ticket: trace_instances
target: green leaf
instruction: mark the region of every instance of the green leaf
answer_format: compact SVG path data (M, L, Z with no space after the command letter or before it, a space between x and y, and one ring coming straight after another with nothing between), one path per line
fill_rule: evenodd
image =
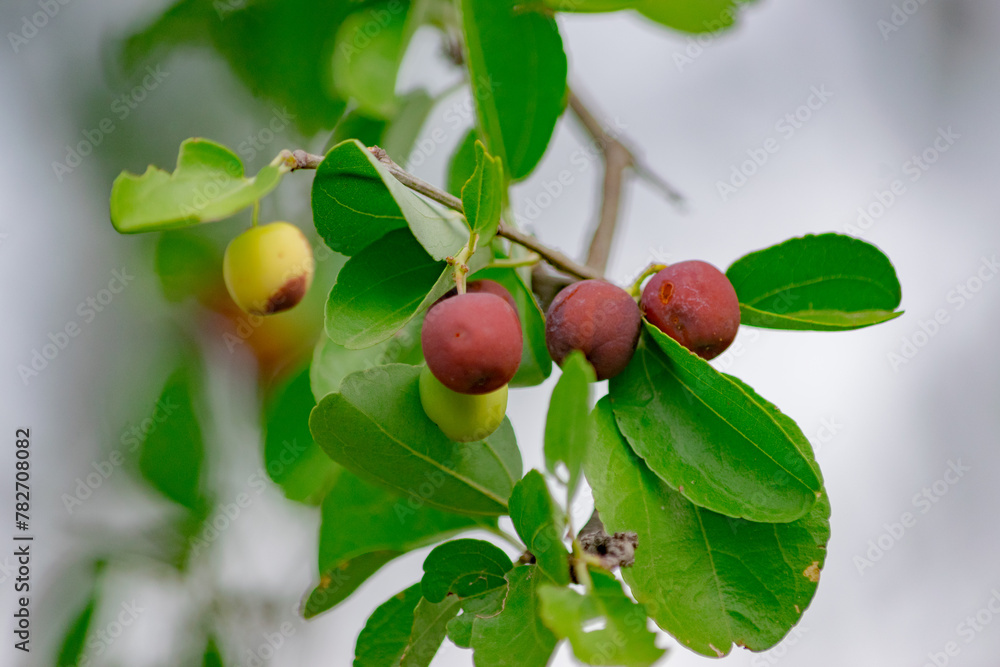
M441 645L447 633L447 625L460 612L460 603L457 598L450 596L437 603L432 603L425 599L420 600L415 610L411 634L400 663L401 667L428 667Z
M401 329L420 312L454 286L453 267L430 256L407 229L393 230L348 260L340 272L326 304L326 333L333 341L350 349L367 348L386 340ZM480 267L488 260L488 251L482 250L473 255L469 262L471 271Z
M399 182L369 150L355 140L348 140L332 148L317 170L312 189L312 206L316 228L328 246L335 251L350 256L357 254L390 231L408 226L424 248L437 261L458 253L468 240L468 231L461 216L421 197Z
M476 166L472 175L463 187L461 196L467 221L472 231L479 235L479 243L485 247L496 234L500 220L504 197L503 168L500 160L489 155L481 142L477 141L475 145Z
M56 667L76 667L84 652L85 642L98 601L96 592L91 592L84 607L76 616L68 628L61 645L56 662Z
M660 478L695 504L726 515L757 521L785 522L796 520L808 512L822 489L822 480L793 441L784 422L762 406L737 383L646 322L646 332L627 370L610 381L610 396L618 424L633 449Z
M814 595L829 539L829 505L825 493L806 516L792 523L755 523L727 517L696 506L661 481L628 446L617 427L608 399L602 399L596 408L598 436L585 462L585 473L594 493L595 503L608 532L635 531L638 539L634 565L621 571L635 598L646 607L658 625L692 650L711 657L726 655L734 644L759 652L775 645L798 621ZM805 440L798 430L795 438Z
M310 378L313 394L317 401L330 393L338 391L344 378L352 373L388 363L399 362L414 365L422 363L423 359L420 339L421 317L416 317L388 340L374 346L359 350L350 350L324 336L317 343L310 368Z
M570 503L576 489L584 457L593 439L593 425L591 415L591 384L596 380L595 371L580 351L574 351L564 361L561 375L552 393L544 432L544 450L547 469L555 475L557 463L562 462L568 469L567 492Z
M311 390L309 368L304 368L281 386L266 401L264 416L264 456L265 468L271 480L280 486L288 499L313 505L319 504L330 485L341 471L340 467L330 460L314 442L308 426L309 415L316 402Z
M476 145L478 141L476 129L471 129L459 145L449 161L447 184L447 190L452 194L460 197L464 186L471 177L476 168Z
M331 40L346 17L364 5L354 2L317 3L313 0L258 0L251 2L224 0L180 0L150 25L128 39L124 49L125 64L138 78L146 75L146 65L154 67L166 60L160 49L191 45L205 45L217 51L248 90L268 102L264 107L285 126L293 125L308 135L333 127L343 111L345 103L337 93L332 73Z
M202 667L224 667L224 662L214 637L210 636L203 656Z
M688 33L716 33L732 28L745 5L751 4L752 0L640 0L634 5L644 16L671 28Z
M521 472L521 457L508 419L496 432L482 441L460 444L451 442L425 414L420 402L418 386L419 368L401 364L391 364L352 374L343 381L340 391L324 398L313 411L309 424L314 438L329 456L349 470L375 480L415 501L463 514L493 516L507 513L506 501Z
M461 0L469 75L481 133L490 153L500 158L508 174L516 181L528 176L539 162L547 147L557 121L565 108L567 93L567 60L555 19L516 0Z
M396 557L414 549L429 545L464 530L485 525L484 520L445 512L425 506L418 490L410 498L403 498L381 487L367 482L348 472L340 475L322 503L318 558L320 583L311 594L306 605L306 615L310 617L329 609L347 597L366 579L383 565Z
M901 300L901 288L891 261L876 247L853 237L830 233L796 238L750 254L738 260L726 272L739 297L742 324L777 329L835 331L861 328L894 319L903 313L895 311Z
M544 315L529 287L514 268L488 267L474 273L472 279L489 279L498 282L508 290L516 302L522 328L524 342L521 362L515 375L510 383L511 387L535 386L542 383L551 373L553 364L545 341L545 322Z
M418 583L391 597L373 612L357 639L353 667L398 667L401 657L409 642L414 621L414 613L422 598L420 584Z
M557 637L569 639L576 657L587 665L620 665L628 667L649 667L665 654L665 650L655 647L656 634L646 629L647 613L643 605L635 603L626 596L621 585L611 573L592 569L590 573L593 589L582 595L571 589L543 586L539 588L540 614L544 623ZM604 626L591 631L590 627L599 623Z
M472 628L468 643L474 651L475 667L543 667L548 664L558 640L543 623L538 613L538 589L541 584L548 581L534 565L514 567L506 576L509 588L503 609L499 614L489 617L471 616L455 627L457 638L463 639L462 626L471 622ZM471 615L464 614L455 621Z
M499 548L488 542L472 539L458 539L437 546L426 558L423 565L424 576L421 583L424 597L431 603L441 602L450 594L461 600L463 609L468 613L491 615L499 611L507 591L505 575L513 566L509 557Z
M157 402L157 409L165 415L163 421L150 431L140 447L139 468L144 479L162 494L176 503L196 512L202 511L207 506L200 487L201 472L204 462L204 446L201 427L195 411L195 396L198 379L198 372L193 362L186 360L168 379Z
M222 255L211 241L187 231L173 231L162 234L157 242L155 258L155 269L165 296L170 302L180 302L191 296L202 298L208 296L213 288L221 285L220 278L222 271Z
M332 58L332 71L335 84L342 97L357 100L360 110L377 117L390 118L397 112L397 100L395 90L398 71L406 48L408 37L406 30L408 5L397 0L393 2L384 2L358 11L345 18L336 35Z
M405 552L401 551L388 550L369 552L344 561L329 572L321 575L319 584L311 591L303 605L303 617L310 619L336 606L349 597L355 590L384 565Z
M191 138L182 142L175 170L172 174L150 165L142 176L123 171L113 182L110 201L111 222L117 231L124 234L167 230L228 218L262 198L275 188L289 168L283 161L274 161L252 178L245 177L243 164L237 155L224 146L206 139Z
M537 470L531 470L514 487L509 500L509 513L516 531L536 560L539 570L555 583L562 585L569 585L569 553L562 540L566 530L566 517L553 501L543 477Z

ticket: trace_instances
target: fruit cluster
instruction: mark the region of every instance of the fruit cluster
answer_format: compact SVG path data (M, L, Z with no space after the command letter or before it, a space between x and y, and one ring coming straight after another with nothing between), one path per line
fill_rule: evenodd
M556 296L546 314L545 340L552 360L561 365L574 349L582 352L593 367L598 381L613 378L627 367L638 343L643 318L692 352L707 360L720 355L734 340L741 320L737 295L724 273L702 261L685 261L662 269L647 282L638 304L628 292L603 280L586 280L569 285ZM504 419L509 383L519 367L523 344L522 331L515 301L504 287L491 280L470 281L464 294L453 290L430 307L420 336L426 364L420 378L420 396L425 412L452 441L465 442L482 439L497 429Z

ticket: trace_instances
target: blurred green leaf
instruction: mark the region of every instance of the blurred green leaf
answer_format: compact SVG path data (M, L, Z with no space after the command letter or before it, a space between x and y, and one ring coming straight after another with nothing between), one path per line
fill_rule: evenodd
M333 82L343 98L354 98L362 111L376 117L390 119L397 110L397 100L395 92L397 76L408 38L406 29L409 5L398 0L389 0L355 12L344 20L336 34L332 58Z
M635 531L638 541L634 565L621 571L634 597L645 605L658 625L687 647L706 656L722 657L736 644L758 652L774 646L798 622L816 590L829 538L829 504L824 493L805 517L791 523L754 523L721 515L696 506L668 486L637 457L619 431L607 397L596 406L598 436L586 460L585 471L594 493L595 505L608 532ZM809 445L797 428L794 437L804 451Z
M142 73L142 67L158 59L160 49L192 44L210 46L224 58L234 73L250 92L282 107L281 113L289 117L298 129L308 135L333 127L343 111L345 102L338 93L332 70L333 56L333 37L347 16L376 3L363 1L317 3L312 0L257 0L250 2L180 0L144 29L128 38L124 50L124 62L131 71Z
M354 667L398 667L401 657L409 642L414 621L414 612L422 597L420 584L417 583L392 597L378 607L368 619L356 642Z
M210 636L203 656L202 667L224 667L224 663L222 656L216 643L215 638Z
M754 0L639 0L634 6L646 17L671 28L684 32L697 34L702 33L715 33L731 28L735 23L744 6L749 4Z
M419 368L401 364L389 364L350 375L343 382L339 392L327 396L314 408L310 421L312 435L328 455L349 470L377 481L412 499L421 499L426 504L462 514L493 516L507 513L506 501L521 472L521 459L510 423L506 419L497 431L482 441L460 444L451 442L425 414L420 401L418 386Z
M590 573L593 589L582 594L568 588L541 586L538 591L540 602L540 614L544 623L557 637L569 639L576 657L586 665L598 665L634 667L648 667L664 656L665 650L655 647L656 634L646 628L647 613L643 605L635 603L626 596L621 585L613 575L605 571L591 569ZM600 623L602 627L590 629Z
M551 395L544 433L544 450L547 469L554 474L559 462L565 464L568 472L567 487L568 498L570 502L576 490L583 461L593 437L593 425L591 415L590 394L591 385L596 378L594 369L580 351L573 351L563 362L561 375Z
M310 371L308 366L293 376L267 398L264 413L264 456L265 468L270 479L280 486L288 499L313 505L319 504L330 485L342 469L327 457L313 440L308 423L310 413L316 403L311 390Z
M822 480L796 446L786 424L754 400L741 386L646 322L646 331L628 368L610 381L610 398L618 424L633 449L659 477L693 503L726 515L758 521L788 522L806 515L822 488Z
M557 638L543 623L538 612L538 587L548 580L535 565L514 567L506 576L510 587L502 611L494 616L486 617L464 614L453 621L449 628L455 627L457 636L461 642L464 635L462 627L471 623L471 634L466 638L473 651L476 667L546 667L557 644Z
M383 135L389 124L385 119L375 118L359 110L355 109L346 113L337 123L329 140L324 152L328 152L335 146L349 140L355 140L366 146L372 146L381 145Z
M81 611L75 616L62 641L56 662L56 667L76 667L84 653L85 642L98 601L97 592L92 591Z
M745 256L734 263L726 272L740 299L741 324L778 329L807 330L847 330L869 326L894 319L903 313L895 311L901 300L901 288L893 266L888 258L876 247L859 239L833 233L795 238Z
M326 306L326 333L333 341L350 349L367 348L391 338L420 312L454 286L453 268L445 262L434 260L406 229L392 231L351 258L341 270ZM481 267L488 259L487 251L479 251L469 260L471 270Z
M482 143L477 141L474 148L475 152L476 166L472 175L463 187L461 196L466 217L471 230L479 235L479 243L485 247L496 234L500 220L504 197L503 169L500 160L489 155Z
M468 231L460 215L422 198L398 181L366 147L353 139L337 145L327 155L317 170L312 189L313 216L317 230L331 249L349 256L355 255L391 230L408 226L425 250L437 261L457 253L468 242Z
M136 233L167 230L228 218L262 198L277 186L289 167L283 163L271 163L252 178L245 177L243 163L237 155L224 146L206 139L191 138L181 144L176 169L172 174L150 165L141 176L124 171L114 181L111 192L110 209L112 224L119 233Z
M464 186L476 169L476 155L477 131L472 128L459 145L449 161L447 181L447 191L460 198Z
M567 61L558 27L553 17L515 0L461 0L469 75L482 137L491 154L499 158L514 181L522 179L531 173L545 152L558 119L564 111L567 97Z
M310 595L306 607L306 615L311 617L338 604L384 564L404 553L436 542L467 529L491 524L489 519L456 515L426 505L419 487L415 487L412 495L404 497L363 480L347 471L340 475L322 503L318 559L320 582ZM430 495L435 487L431 485L422 492Z
M535 386L542 383L552 372L552 363L545 340L545 321L544 316L529 287L514 268L487 267L474 273L471 279L488 279L496 281L505 287L515 300L521 323L524 343L522 349L522 359L517 371L510 383L511 387Z
M562 585L569 585L569 553L563 542L563 538L566 531L566 517L553 501L543 477L537 470L531 470L514 487L509 500L509 514L517 533L536 560L539 570L555 583Z
M545 0L545 4L555 10L560 11L585 13L612 12L632 8L641 3L643 0Z
M202 298L209 294L214 286L219 285L222 272L222 255L211 241L187 231L170 231L162 234L157 242L155 258L155 269L160 280L161 287L168 301L179 302L191 296Z
M428 555L423 564L422 588L424 597L431 603L441 602L450 594L461 600L463 609L468 613L490 615L499 611L507 590L507 582L504 575L513 567L511 560L501 549L486 541L471 539L458 539L439 545Z
M157 402L157 413L164 416L149 432L141 446L139 460L139 468L143 477L151 486L176 503L198 513L206 508L206 499L202 494L200 482L205 453L202 431L195 409L195 397L199 383L199 374L194 360L186 360L168 379Z
M421 88L409 93L402 98L400 110L388 125L379 144L386 151L388 155L402 165L407 165L414 147L427 120L437 101Z

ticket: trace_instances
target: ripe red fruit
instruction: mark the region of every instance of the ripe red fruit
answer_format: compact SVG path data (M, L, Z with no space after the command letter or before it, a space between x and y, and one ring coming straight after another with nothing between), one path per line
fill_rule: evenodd
M521 328L517 313L503 298L491 293L482 292L458 295L440 302L430 308L424 321L421 334L422 349L428 368L439 381L453 391L466 394L484 394L497 390L512 379L520 363L523 343Z
M557 294L546 315L546 342L550 355L559 365L574 350L582 351L595 370L597 380L609 379L624 370L633 355L640 334L641 314L633 298L624 290L608 282L597 280L586 280L570 285Z
M729 347L737 334L740 322L739 298L728 278L714 266L702 261L693 260L674 264L658 272L647 284L643 291L640 302L643 314L649 322L688 349L706 360L716 357Z
M480 279L467 282L466 293L490 293L503 298L517 313L517 304L510 292L502 285L495 281L487 279ZM452 288L439 299L432 306L457 295L457 288Z

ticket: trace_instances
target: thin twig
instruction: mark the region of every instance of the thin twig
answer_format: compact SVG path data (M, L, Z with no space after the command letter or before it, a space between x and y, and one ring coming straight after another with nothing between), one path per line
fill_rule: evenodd
M633 150L620 139L606 130L591 110L571 89L569 93L569 107L604 155L605 166L600 217L589 246L587 261L588 266L603 273L606 269L620 214L624 176L627 169L633 169L637 175L647 180L660 189L674 202L683 202L683 196L641 162Z

